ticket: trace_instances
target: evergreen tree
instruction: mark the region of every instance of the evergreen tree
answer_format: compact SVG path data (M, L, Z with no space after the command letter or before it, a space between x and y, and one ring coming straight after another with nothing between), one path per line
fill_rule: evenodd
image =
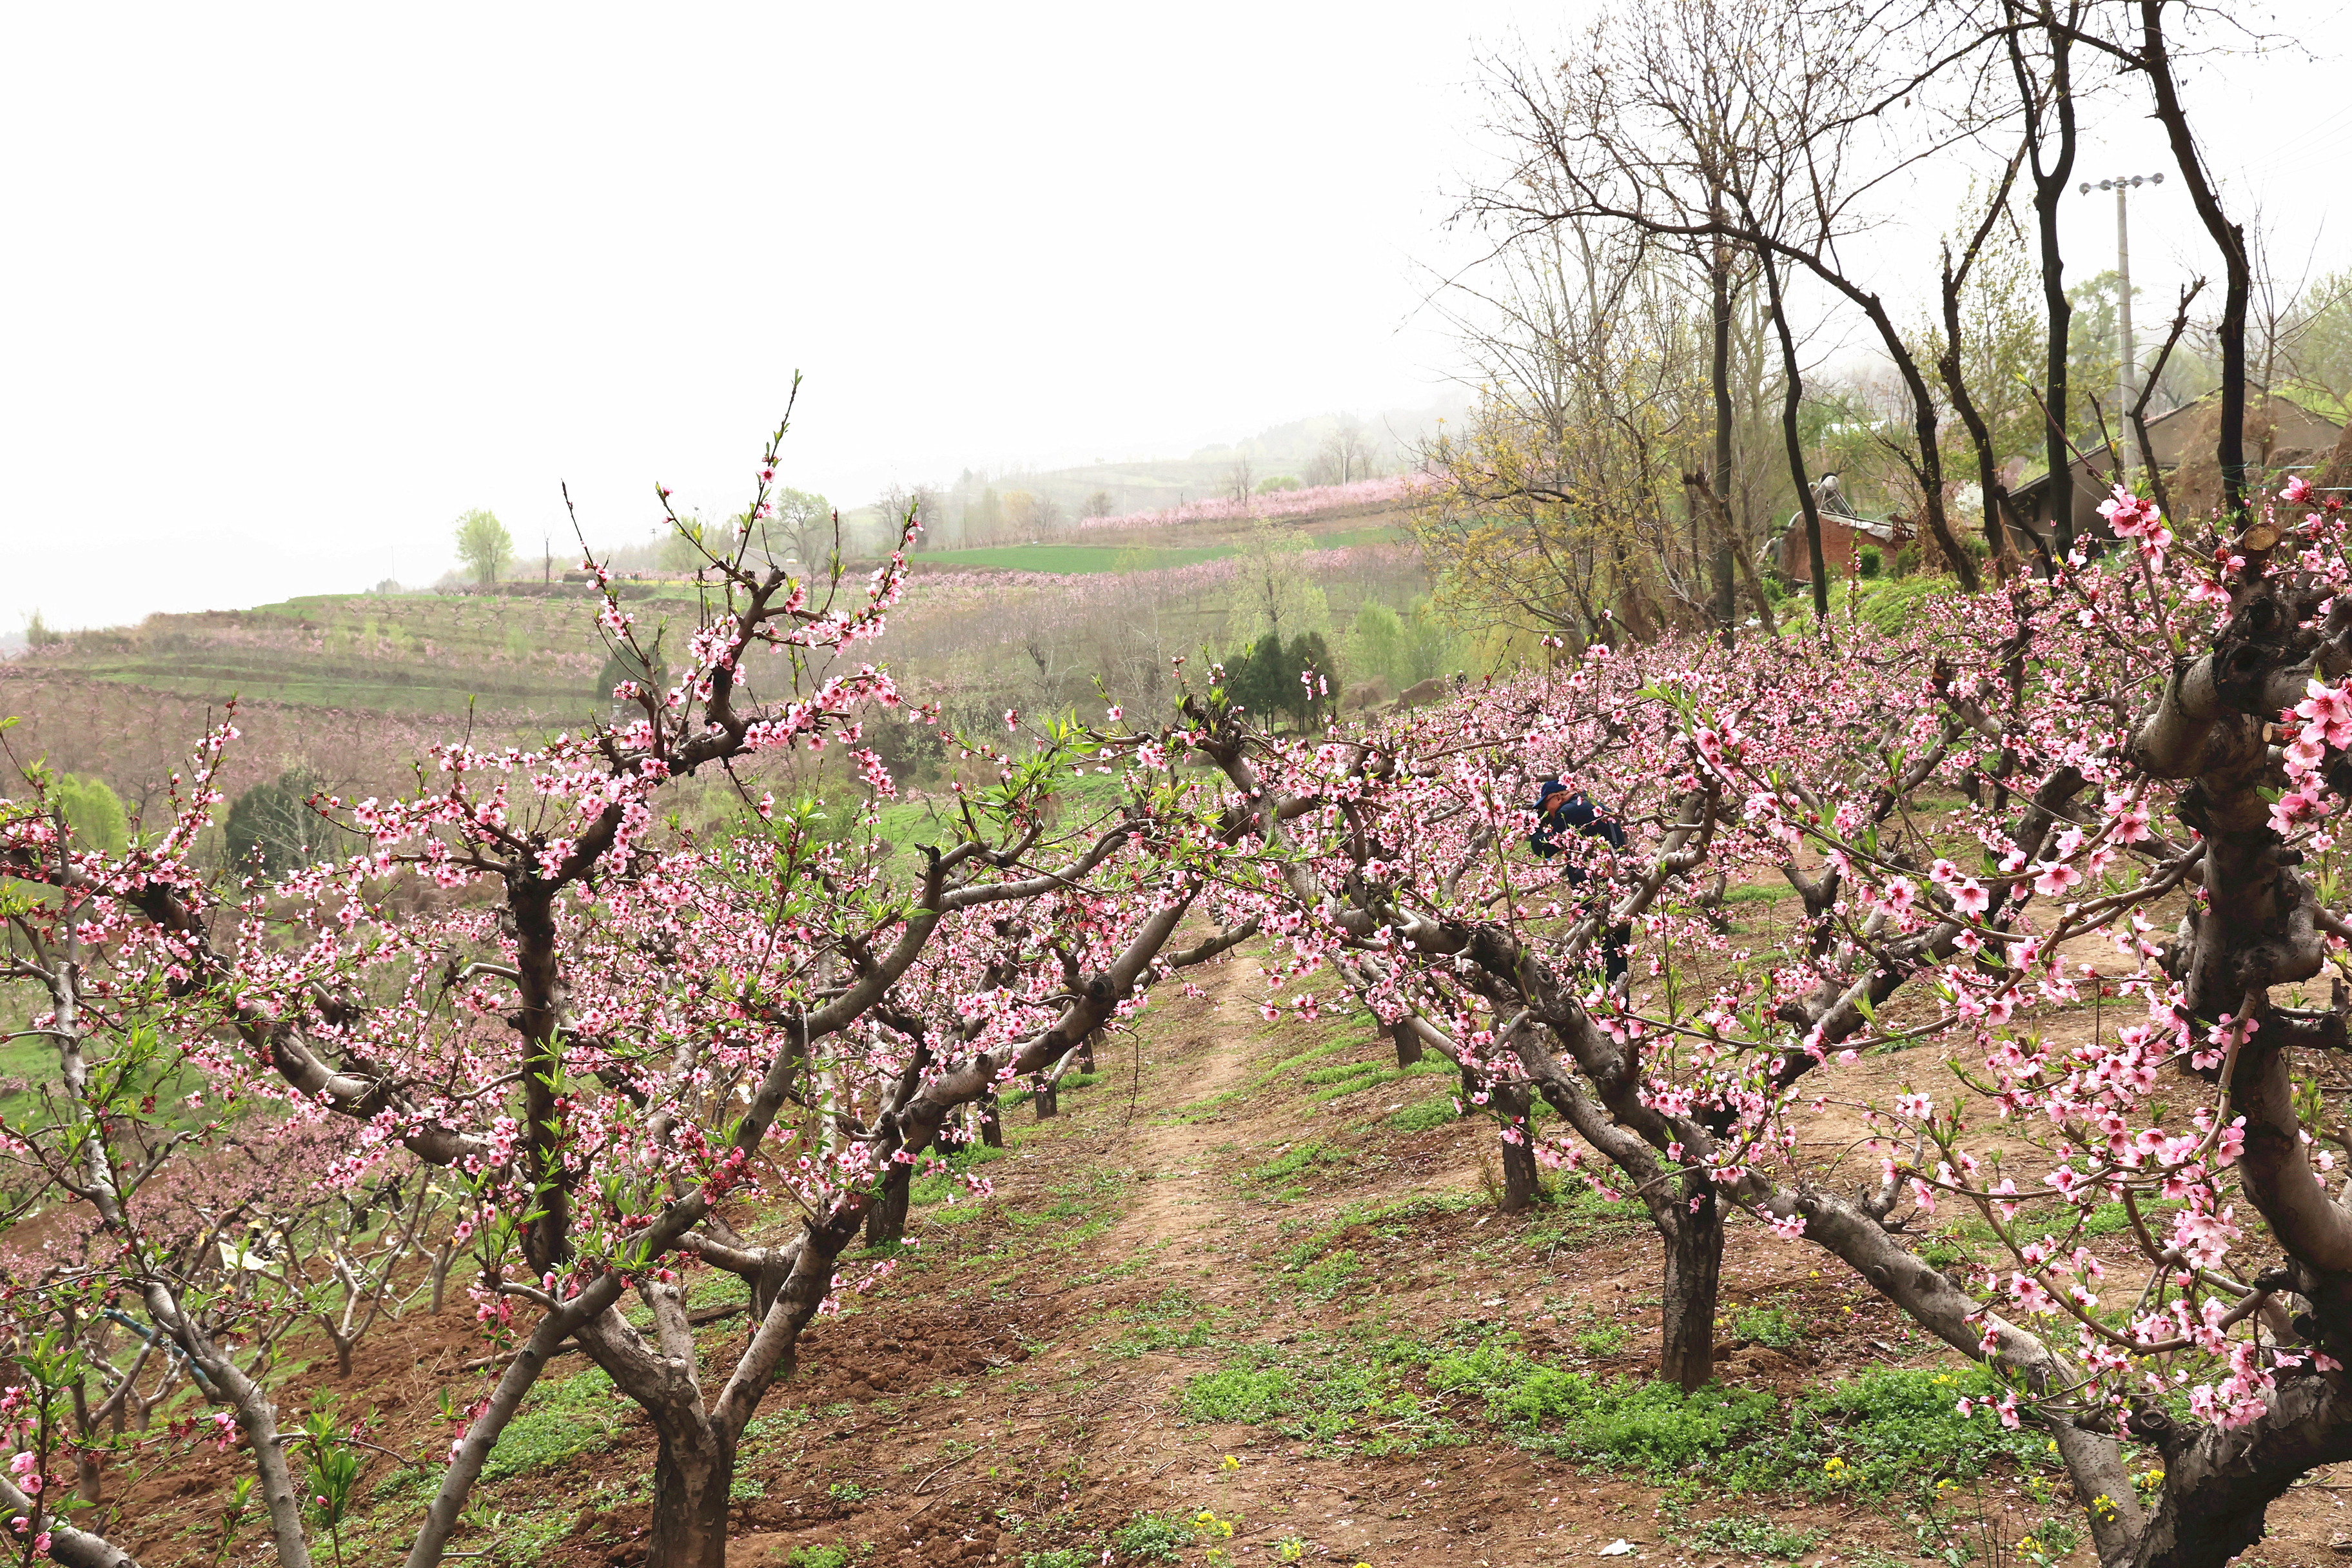
M334 853L335 829L308 805L310 798L322 788L322 781L308 768L298 764L274 780L254 786L233 801L224 828L231 870L241 872L255 870L270 877L281 877Z

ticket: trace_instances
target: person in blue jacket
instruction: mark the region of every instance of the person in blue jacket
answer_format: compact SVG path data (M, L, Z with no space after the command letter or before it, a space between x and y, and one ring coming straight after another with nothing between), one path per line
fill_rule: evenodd
M1529 837L1529 847L1538 858L1549 860L1562 854L1561 839L1570 836L1600 838L1614 848L1622 848L1627 838L1621 824L1602 814L1588 796L1554 776L1538 780L1535 809L1538 820ZM1609 928L1602 942L1606 977L1612 984L1626 974L1630 927L1622 924ZM1590 875L1582 867L1571 863L1562 867L1562 878L1571 886L1583 886Z
M1549 858L1561 852L1558 839L1567 834L1601 838L1614 847L1622 847L1626 838L1622 826L1601 813L1589 797L1555 777L1538 781L1536 808L1538 822L1530 836L1530 847L1538 858ZM1572 884L1580 885L1586 875L1580 867L1564 867L1564 874Z

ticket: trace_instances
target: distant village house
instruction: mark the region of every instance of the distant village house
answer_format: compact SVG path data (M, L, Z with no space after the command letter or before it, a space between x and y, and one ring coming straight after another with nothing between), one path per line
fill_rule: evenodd
M1915 533L1908 518L1871 519L1859 516L1836 474L1824 474L1813 488L1820 521L1823 564L1832 583L1855 574L1861 549L1876 548L1889 565L1895 552L1911 542ZM1801 510L1791 515L1773 545L1767 547L1767 563L1789 582L1810 584L1811 578L1811 552Z
M2352 451L2347 451L2345 424L2284 397L2250 397L2244 426L2246 458L2260 476L2281 478L2302 473L2322 489L2352 485ZM2175 519L2213 513L2221 503L2221 489L2216 451L2219 426L2219 395L2210 395L2147 421L2147 451L2168 488L2167 501ZM2075 537L2092 539L2110 537L2098 508L2112 494L2112 453L2104 448L2074 459L2067 468L2073 489L2072 519ZM2012 489L2013 517L2047 543L2050 476L2045 473Z

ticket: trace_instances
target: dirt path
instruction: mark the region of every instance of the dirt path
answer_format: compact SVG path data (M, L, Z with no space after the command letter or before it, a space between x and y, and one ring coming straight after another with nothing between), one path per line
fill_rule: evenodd
M1225 1121L1177 1120L1243 1084L1250 1075L1248 1046L1258 1021L1246 998L1247 971L1228 964L1212 978L1213 1005L1204 1028L1205 1048L1188 1064L1181 1095L1162 1109L1162 1115L1136 1125L1130 1159L1145 1186L1139 1199L1118 1224L1108 1244L1113 1249L1157 1251L1188 1273L1212 1259L1221 1230L1230 1237L1230 1222L1235 1217L1231 1182L1220 1170L1219 1146L1234 1141Z
M1022 1269L999 1281L998 1290L1029 1293L1042 1310L1028 1314L1009 1357L986 1360L1018 1371L997 1402L983 1404L990 1428L975 1437L996 1458L1051 1455L1123 1492L1174 1468L1185 1450L1166 1409L1186 1370L1173 1356L1114 1349L1126 1314L1176 1289L1209 1303L1248 1294L1248 1268L1235 1268L1235 1227L1244 1222L1230 1170L1236 1120L1247 1108L1216 1101L1249 1081L1254 1044L1263 1026L1248 1000L1255 966L1233 962L1204 975L1200 995L1156 1005L1140 1036L1112 1041L1103 1051L1095 1087L1062 1097L1063 1116L1035 1123L1028 1108L1007 1109L1013 1160L990 1166L1018 1205L1051 1207L1033 1196L1116 1180L1123 1201L1100 1232L1053 1264L1045 1279ZM929 1502L857 1516L858 1533L882 1545L897 1540L904 1562L974 1560L1017 1563L1043 1542L1013 1540L958 1504L1004 1490L980 1477L954 1479L925 1489ZM751 1531L730 1541L730 1568L761 1568L784 1563L811 1538L802 1531Z

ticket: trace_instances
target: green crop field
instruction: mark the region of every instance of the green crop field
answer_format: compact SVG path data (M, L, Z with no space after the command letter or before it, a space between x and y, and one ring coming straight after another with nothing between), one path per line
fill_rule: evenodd
M970 548L926 552L917 559L933 565L1025 571L1059 574L1084 574L1152 570L1189 565L1237 554L1241 546L1226 542L1192 547L1150 547L1130 545L1032 544ZM1382 525L1309 534L1311 549L1335 549L1364 544L1400 542L1402 535L1394 527Z

